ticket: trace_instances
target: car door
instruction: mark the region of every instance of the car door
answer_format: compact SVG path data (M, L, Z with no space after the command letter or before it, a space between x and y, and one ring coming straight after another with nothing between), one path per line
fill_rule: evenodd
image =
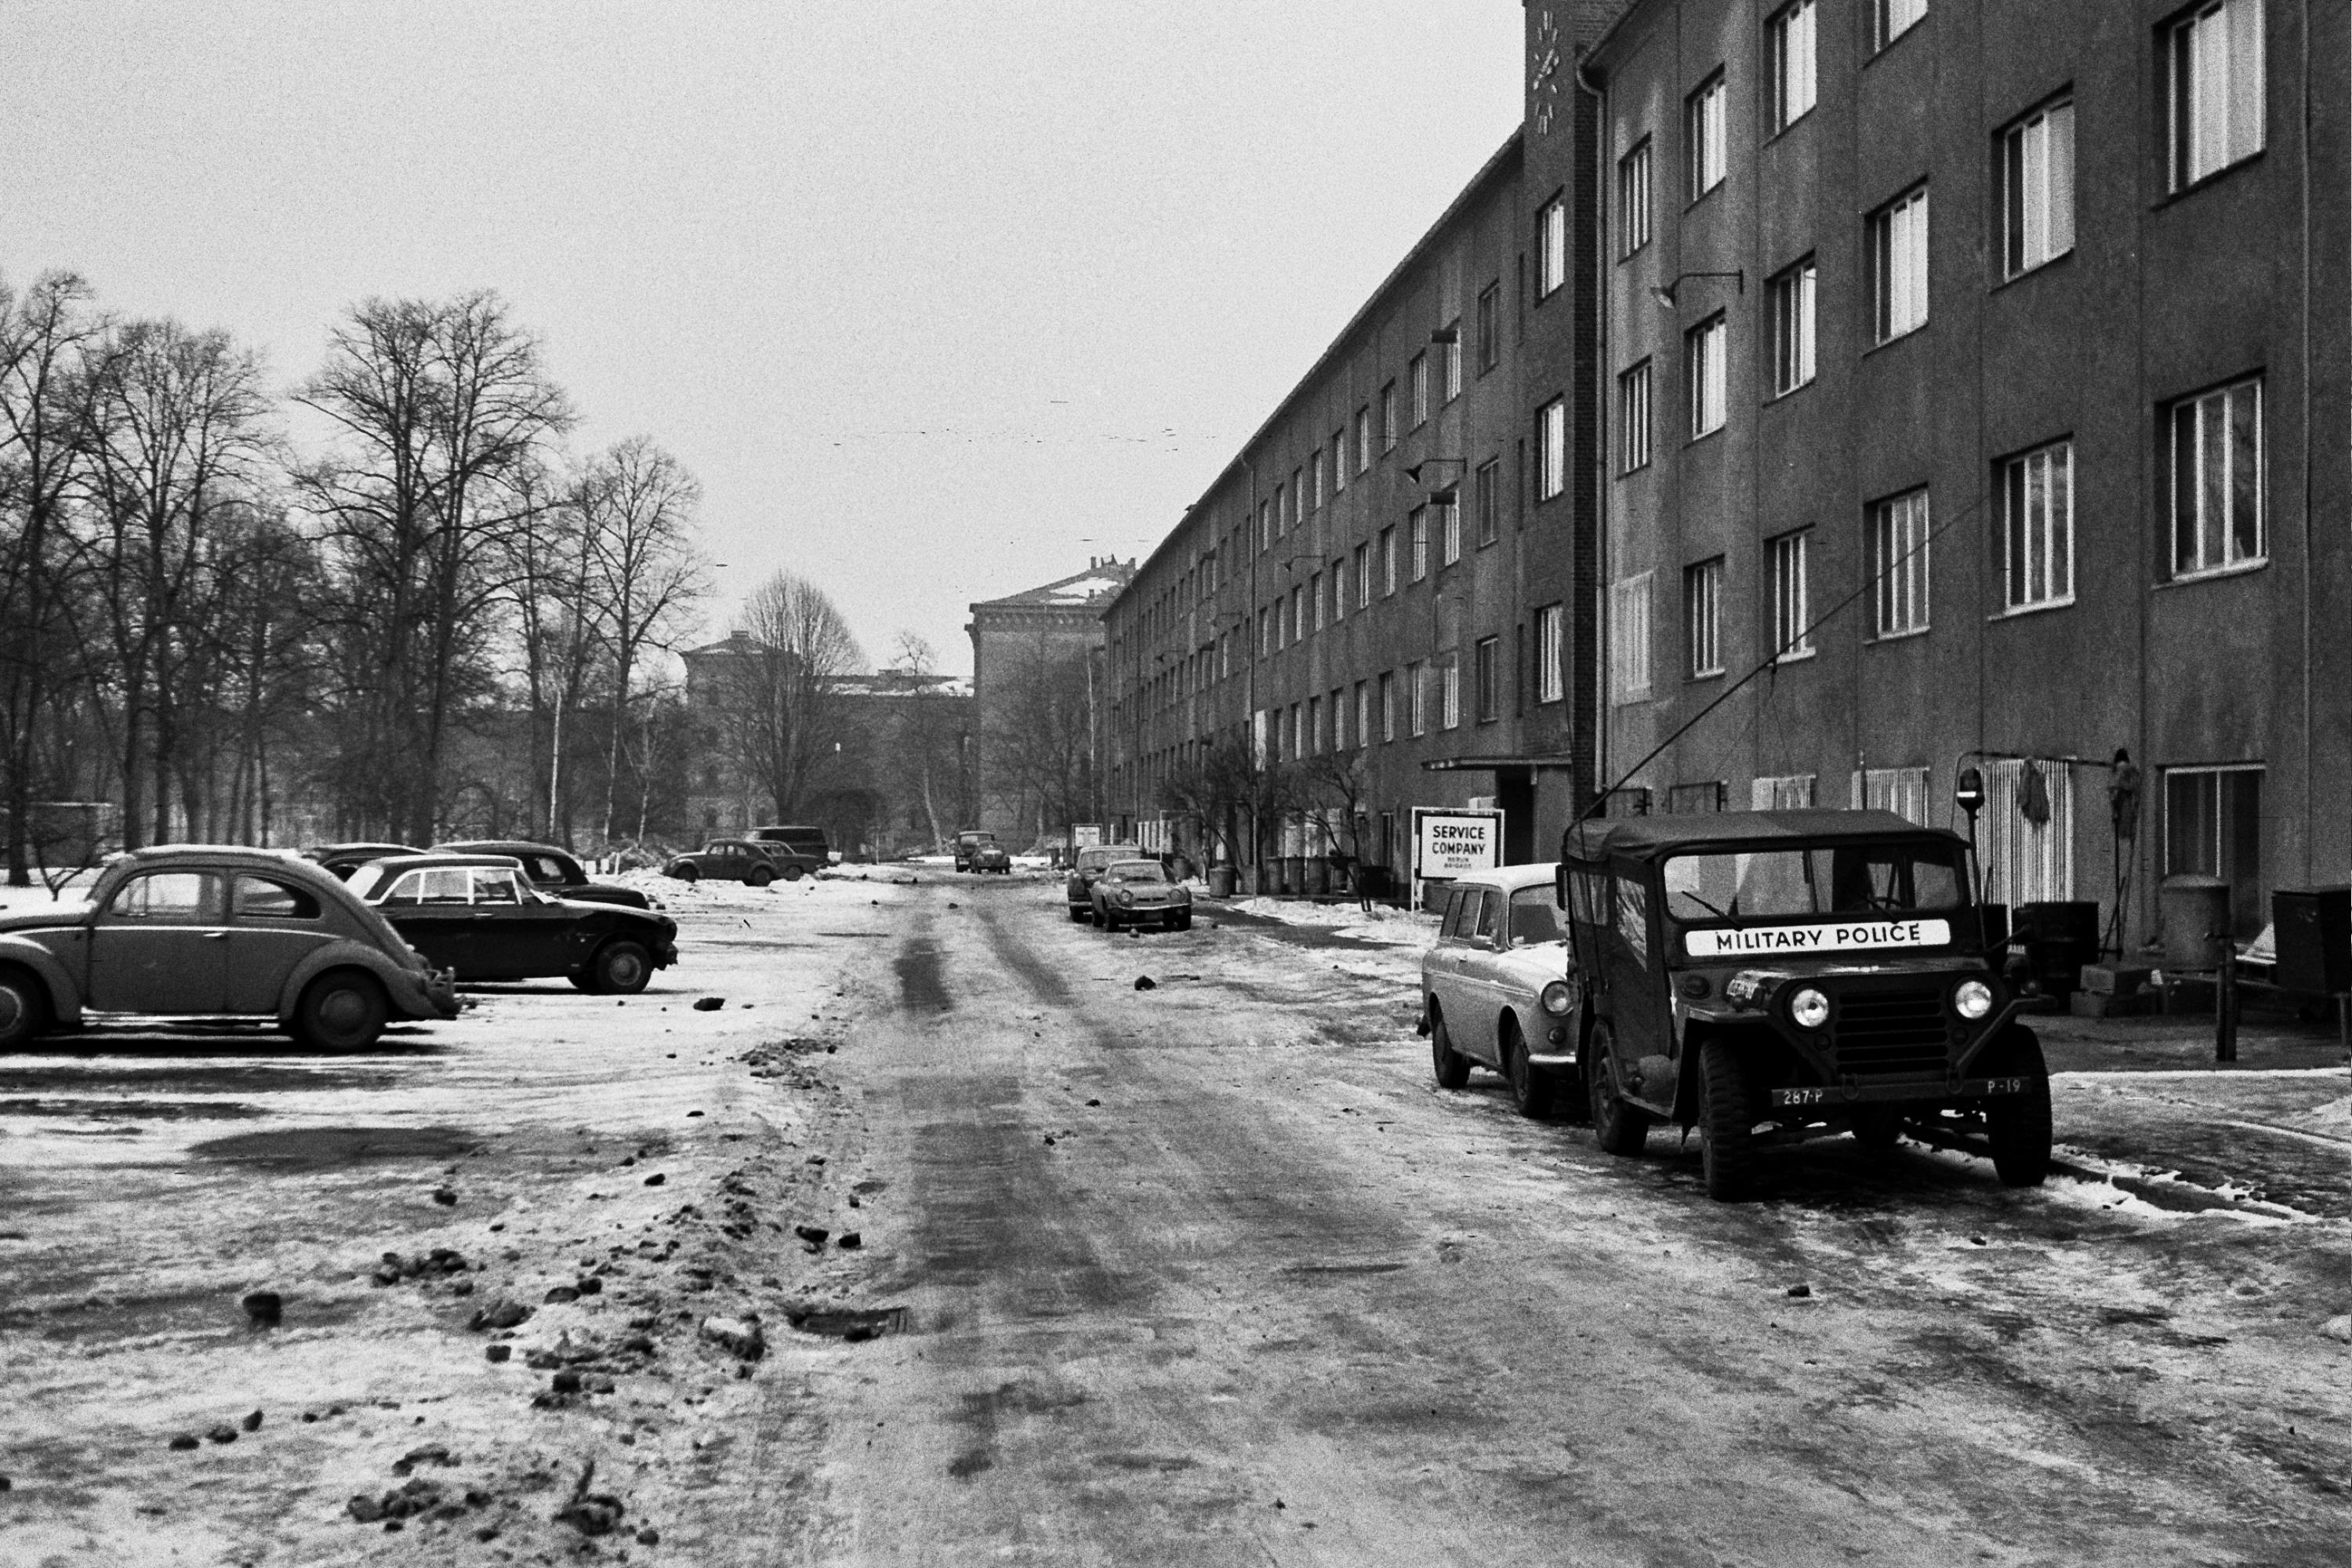
M1496 963L1504 939L1504 895L1499 889L1470 889L1463 915L1456 984L1462 1000L1455 1014L1454 1033L1457 1049L1489 1066L1500 1063L1497 1025L1503 990Z
M89 1003L100 1010L162 1015L209 1015L223 1012L226 1000L227 938L226 876L214 868L171 868L136 873L119 888L95 919L90 936Z
M466 867L421 867L402 875L378 904L404 939L436 969L453 969L460 978L476 978L480 973Z
M1606 939L1612 1020L1622 1087L1628 1096L1661 1111L1671 1108L1675 1091L1674 1040L1670 1025L1663 953L1656 940L1655 917L1645 865L1630 861L1612 866L1612 921Z
M475 939L485 975L499 978L528 978L563 974L566 965L564 944L575 916L560 902L541 897L519 884L516 872L499 868L474 868L471 872Z
M1470 1055L1470 1041L1466 1036L1468 1005L1465 994L1462 972L1466 931L1475 921L1478 896L1476 890L1457 886L1448 889L1439 925L1438 939L1427 960L1426 968L1429 992L1446 1022L1450 1042L1456 1052Z
M226 1010L237 1015L268 1016L276 1014L288 979L306 956L337 938L317 893L290 880L241 870L233 877L226 963Z

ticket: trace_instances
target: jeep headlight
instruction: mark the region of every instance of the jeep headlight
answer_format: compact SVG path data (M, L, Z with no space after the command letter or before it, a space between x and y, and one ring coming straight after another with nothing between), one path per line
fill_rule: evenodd
M1972 1021L1983 1019L1993 1007L1993 994L1990 988L1981 980L1970 978L1963 981L1955 988L1952 999L1955 1010L1962 1018Z
M1570 988L1564 981L1555 980L1546 984L1540 994L1540 1005L1545 1013L1555 1017L1564 1016L1570 1012L1572 999Z
M1799 1027L1809 1030L1818 1029L1826 1023L1830 1013L1830 1004L1825 994L1816 988L1807 986L1796 992L1790 1002L1790 1017Z

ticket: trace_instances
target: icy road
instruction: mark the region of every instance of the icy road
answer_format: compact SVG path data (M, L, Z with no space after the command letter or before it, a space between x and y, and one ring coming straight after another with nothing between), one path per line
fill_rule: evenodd
M1727 1208L1699 1193L1696 1155L1661 1131L1639 1161L1600 1154L1584 1129L1521 1121L1495 1079L1442 1094L1416 1035L1410 919L1335 935L1205 906L1191 933L1114 938L1066 921L1056 882L891 870L764 891L669 885L687 960L625 1007L561 987L496 987L458 1023L404 1033L366 1058L318 1058L267 1036L110 1028L0 1061L0 1563L352 1563L1654 1564L2342 1564L2352 1539L2346 1417L2352 1288L2347 1073L2322 1040L2288 1071L2146 1071L2055 1052L2060 1152L2084 1175L2011 1194L1981 1163L1910 1144L1878 1161L1839 1141L1778 1155L1766 1201ZM263 1289L283 1300L274 1326L239 1305Z

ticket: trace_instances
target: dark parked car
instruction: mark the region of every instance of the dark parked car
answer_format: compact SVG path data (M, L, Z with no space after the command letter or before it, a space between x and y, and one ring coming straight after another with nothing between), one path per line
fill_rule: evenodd
M786 881L796 880L803 874L814 875L832 863L829 841L824 828L815 826L771 825L753 828L748 837L766 852L779 873Z
M523 841L461 841L436 846L433 852L502 856L513 858L521 866L525 878L535 889L548 896L577 902L605 903L638 909L652 909L652 900L640 889L592 880L579 861L566 851L551 846Z
M49 1026L77 1025L94 1014L274 1018L299 1039L320 1048L359 1050L373 1043L389 1019L452 1018L459 1010L449 975L436 973L404 937L325 869L287 855L244 847L160 847L119 857L100 873L88 898L0 917L0 1049L21 1046Z
M373 860L392 856L414 855L426 852L413 847L390 843L356 842L319 846L304 851L305 856L341 879L347 880L357 868Z
M793 858L781 864L770 852L775 847L746 839L712 839L699 850L672 857L663 867L663 874L690 882L705 879L741 881L754 888L765 887L774 880L797 881L804 873L804 863Z
M1117 861L1144 858L1144 851L1137 844L1087 847L1078 850L1076 861L1066 883L1066 896L1071 919L1075 921L1088 921L1093 916L1092 889L1095 880L1106 867Z
M1638 1153L1654 1121L1700 1132L1708 1194L1736 1199L1748 1190L1761 1146L1849 1131L1866 1145L1890 1147L1904 1130L1990 1156L2006 1185L2039 1184L2051 1163L2052 1109L2044 1057L1986 952L1982 920L1971 896L1968 844L1951 832L1921 827L1888 812L1795 810L1585 822L1563 835L1558 897L1570 916L1568 1017L1598 1141L1611 1153Z
M576 903L547 897L530 888L512 858L482 855L425 854L373 862L353 879L353 889L433 963L449 967L460 981L499 981L563 976L583 991L631 994L644 990L654 971L677 962L676 922L667 916L611 904Z
M954 853L954 869L959 872L975 872L985 869L1001 869L1009 872L1010 858L999 846L992 831L967 828L957 833ZM993 860L1002 858L1002 866L983 865L983 860Z

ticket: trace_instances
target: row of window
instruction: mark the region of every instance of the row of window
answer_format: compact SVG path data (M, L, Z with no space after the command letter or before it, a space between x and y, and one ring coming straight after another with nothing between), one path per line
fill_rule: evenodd
M1412 662L1353 684L1352 708L1345 687L1268 711L1260 738L1276 758L1307 756L1395 742L1401 727L1410 738L1458 728L1463 721L1462 668L1459 654ZM1564 606L1555 604L1538 610L1535 619L1535 700L1538 704L1559 701L1564 692ZM1497 721L1502 710L1501 637L1491 636L1475 640L1471 650L1473 714L1478 723Z
M2169 426L2173 477L2171 565L2178 577L2260 563L2266 550L2262 482L2262 382L2254 378L2176 405ZM2064 439L2003 460L1996 469L1994 551L2005 614L2072 604L2075 468L2072 441ZM1923 488L1873 503L1864 520L1871 635L1881 641L1926 632L1930 625L1932 539L1928 490ZM1768 539L1765 558L1772 654L1782 661L1808 657L1814 651L1809 564L1811 527ZM1651 573L1612 584L1612 699L1633 700L1649 693ZM1720 555L1684 568L1685 676L1696 679L1725 673L1720 627L1725 562Z

